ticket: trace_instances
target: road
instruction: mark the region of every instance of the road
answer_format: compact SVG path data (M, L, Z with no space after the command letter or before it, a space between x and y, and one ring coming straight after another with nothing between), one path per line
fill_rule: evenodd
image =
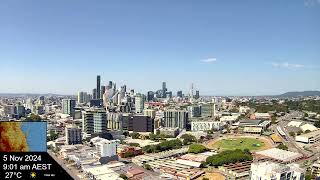
M75 174L75 173L70 170L66 165L64 161L56 157L52 152L48 150L48 154L64 169L74 180L80 180L80 178L76 175Z
M304 114L301 112L295 111L291 111L291 112L287 114L284 116L278 118L278 122L277 126L279 126L283 131L286 135L287 139L286 143L290 150L291 149L295 149L300 153L307 157L309 157L315 154L308 151L305 150L296 144L295 138L290 136L288 131L286 127L289 122L296 120L293 118L301 116ZM273 126L274 129L272 130L275 130L275 126ZM275 132L277 132L276 130Z

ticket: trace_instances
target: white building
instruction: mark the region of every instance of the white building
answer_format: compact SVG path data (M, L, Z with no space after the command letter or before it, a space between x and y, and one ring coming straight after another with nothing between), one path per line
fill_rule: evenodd
M142 95L141 94L137 94L135 97L135 112L138 113L142 113L144 108L144 100Z
M107 139L99 138L103 140L101 140L93 144L96 146L97 151L101 158L102 157L112 157L117 155L117 147L119 143L119 141L117 140L105 140ZM94 137L93 139L95 139Z
M299 128L303 122L297 121L290 121L287 126L296 127L298 127Z
M318 128L311 124L305 124L300 127L303 132L307 131L307 130L311 131L315 131L319 129Z
M239 113L246 113L250 111L250 107L244 106L240 106L239 109Z
M286 164L295 162L303 158L303 155L299 153L295 152L287 151L276 148L271 148L266 150L255 152L255 154L261 157L265 157L274 161L281 162Z
M320 142L320 130L316 130L318 131L309 132L311 133L302 134L298 136L296 136L295 140L298 142L306 143L307 144L311 144L315 143Z
M144 110L143 111L145 116L149 116L151 119L155 119L156 115L156 111L152 109L146 109Z
M231 124L237 121L240 116L241 115L236 114L238 115L225 116L221 116L220 119L221 122L225 122Z
M271 115L268 113L253 113L255 114L251 115L250 119L258 119L271 120Z
M66 142L67 145L82 144L82 140L81 129L77 127L73 126L68 126L65 128Z
M304 180L305 175L304 174L304 169L300 168L298 164L281 165L281 164L270 162L259 162L257 163L252 163L251 166L251 180Z
M201 131L216 130L220 130L221 128L221 122L219 121L212 121L208 120L206 121L192 121L191 124L191 131Z

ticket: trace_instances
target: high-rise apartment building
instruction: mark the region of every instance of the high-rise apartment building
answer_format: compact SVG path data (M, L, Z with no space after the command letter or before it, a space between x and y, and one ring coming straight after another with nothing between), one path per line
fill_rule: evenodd
M69 126L65 127L66 144L68 145L81 144L82 144L82 136L81 132L82 133L80 128L70 125L72 126Z
M79 104L80 104L88 102L88 96L86 92L78 92L77 100Z
M75 112L76 101L72 99L63 99L62 102L62 113L64 114L68 114L73 117Z
M107 131L107 118L106 111L95 111L93 117L94 121L93 125L94 123L94 133L103 133Z
M164 115L163 122L164 127L176 128L177 127L181 129L185 129L187 128L188 116L188 111L182 110L176 110L172 109L174 110L168 110L164 111Z
M135 97L135 112L138 113L142 113L144 108L144 100L142 95L141 94L137 94Z
M205 103L207 104L202 104L201 111L201 116L206 118L207 117L214 117L215 115L215 104L213 103Z
M103 133L107 131L107 115L105 110L100 108L101 109L96 109L84 111L82 115L82 131L86 134L88 134Z
M202 109L201 105L192 105L187 107L189 115L189 118L201 117L201 110L202 112L201 107Z

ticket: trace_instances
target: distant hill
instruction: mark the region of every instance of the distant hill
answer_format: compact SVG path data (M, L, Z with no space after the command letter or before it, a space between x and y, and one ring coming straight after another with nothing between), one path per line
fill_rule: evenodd
M293 97L304 96L302 97L309 96L320 96L320 91L305 91L297 92L299 91L294 91L292 92L287 92L283 94L282 94L278 96L285 97Z

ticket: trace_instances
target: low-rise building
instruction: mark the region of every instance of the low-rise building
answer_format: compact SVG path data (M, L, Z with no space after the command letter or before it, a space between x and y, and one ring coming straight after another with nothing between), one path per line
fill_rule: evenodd
M250 172L250 168L252 161L244 161L246 162L241 162L228 164L223 166L219 167L219 171L220 170L229 174L235 179L247 179L249 176Z
M303 155L299 153L295 152L287 151L276 148L271 148L271 149L255 152L254 156L255 154L256 159L266 159L277 162L284 163L286 164L295 162L302 159L303 157Z
M311 124L305 124L300 127L303 132L308 131L312 131L310 132L318 130L318 128Z
M191 123L191 131L202 131L215 130L217 131L221 129L222 127L222 123L220 121L208 120L204 119L204 120L199 119L201 120L193 120Z
M254 120L258 119L271 120L271 115L268 113L255 113L251 115L250 118L250 119Z
M103 180L122 180L122 178L120 178L120 175L108 167L108 165L94 166L93 166L87 165L89 166L84 166L82 167L83 171L87 177L88 176L90 179Z
M294 164L282 165L278 163L270 162L266 161L268 162L262 162L252 163L251 168L251 180L300 180L304 180L305 175L304 169L300 168L298 164Z
M311 133L302 134L298 136L295 137L295 139L297 142L301 142L307 144L313 144L319 142L320 142L320 130L315 130L317 131L309 132Z
M312 175L316 177L320 177L320 161L317 162L313 164L311 169Z
M157 133L169 136L175 137L179 135L179 131L180 132L178 127L174 128L169 128L161 127L155 130L156 131L155 134L157 134Z

